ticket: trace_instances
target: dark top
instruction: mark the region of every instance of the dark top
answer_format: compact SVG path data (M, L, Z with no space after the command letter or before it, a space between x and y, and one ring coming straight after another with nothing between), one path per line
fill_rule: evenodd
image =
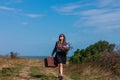
M57 64L61 63L65 64L66 62L66 52L62 51L57 51L57 46L58 42L56 42L55 46L51 55L53 56L55 52L56 53L55 56L55 61Z

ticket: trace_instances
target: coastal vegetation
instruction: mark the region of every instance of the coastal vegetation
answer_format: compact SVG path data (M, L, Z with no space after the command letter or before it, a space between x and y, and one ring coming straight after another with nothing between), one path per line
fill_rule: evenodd
M101 40L89 46L85 49L77 49L74 53L74 55L70 58L70 62L71 64L70 68L68 72L69 74L69 71L73 71L71 73L71 77L75 80L119 80L120 78L120 48L115 46L118 46L114 44L111 44L108 42L104 40Z
M102 40L99 41L91 45L84 49L76 49L76 50L72 56L67 63L67 64L64 65L64 80L120 80L120 47L115 44L112 44L106 41ZM8 56L0 56L0 80L57 80L58 71L58 67L54 68L46 68L44 65L44 61L40 59L31 59L23 58L19 57L17 52L10 52L10 55Z

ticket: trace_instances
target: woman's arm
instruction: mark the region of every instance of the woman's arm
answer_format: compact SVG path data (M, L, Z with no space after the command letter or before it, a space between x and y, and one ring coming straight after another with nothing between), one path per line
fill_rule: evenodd
M55 45L55 46L52 52L51 56L53 56L57 49L57 41Z

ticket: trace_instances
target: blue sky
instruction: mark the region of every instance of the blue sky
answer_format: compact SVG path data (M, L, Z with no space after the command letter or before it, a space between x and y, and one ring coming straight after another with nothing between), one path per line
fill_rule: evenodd
M50 55L54 47L55 43L58 39L58 34L63 33L66 35L67 41L72 43L73 48L69 53L69 55L73 55L73 53L77 48L81 49L85 48L91 44L92 44L100 40L105 40L111 43L120 44L120 36L119 38L120 30L120 1L118 0L1 0L0 3L0 55L5 55L9 54L9 52L13 51L18 53L23 56L27 55L32 56L37 56Z

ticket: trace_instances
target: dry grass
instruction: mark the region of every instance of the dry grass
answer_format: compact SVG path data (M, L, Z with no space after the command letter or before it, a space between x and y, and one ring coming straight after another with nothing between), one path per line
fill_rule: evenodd
M88 63L76 64L72 64L72 63L68 66L65 67L65 74L67 74L73 78L73 80L120 80L120 51L116 52L106 52L106 51L102 53L101 52L99 58L95 61L89 61Z
M0 80L28 80L32 79L33 80L57 80L57 78L56 78L58 74L58 68L45 68L42 60L34 59L35 60L29 59L20 58L12 59L8 57L0 57ZM120 80L120 78L118 76L114 75L113 74L111 70L104 68L100 66L95 63L83 64L73 64L69 63L69 64L64 65L64 74L65 74L67 78L64 80ZM72 79L68 78L71 77ZM6 73L3 73L4 72Z
M100 59L96 62L100 64L96 64L99 65L101 67L102 67L111 71L112 73L112 74L120 76L120 53L115 53L103 52L102 54L101 52Z
M45 73L47 73L47 68L46 70L43 64L43 61L38 59L31 60L33 59L18 58L10 59L12 58L2 56L1 58L0 56L0 66L1 64L0 69L0 80L31 80L29 79L36 80L46 80L44 79L51 80L56 80L56 77L54 75L50 74L49 75Z
M65 67L65 74L67 74L74 80L120 80L120 78L117 76L113 75L111 71L107 70L106 69L99 66L97 66L94 64L73 64L75 65L71 64L69 66Z

